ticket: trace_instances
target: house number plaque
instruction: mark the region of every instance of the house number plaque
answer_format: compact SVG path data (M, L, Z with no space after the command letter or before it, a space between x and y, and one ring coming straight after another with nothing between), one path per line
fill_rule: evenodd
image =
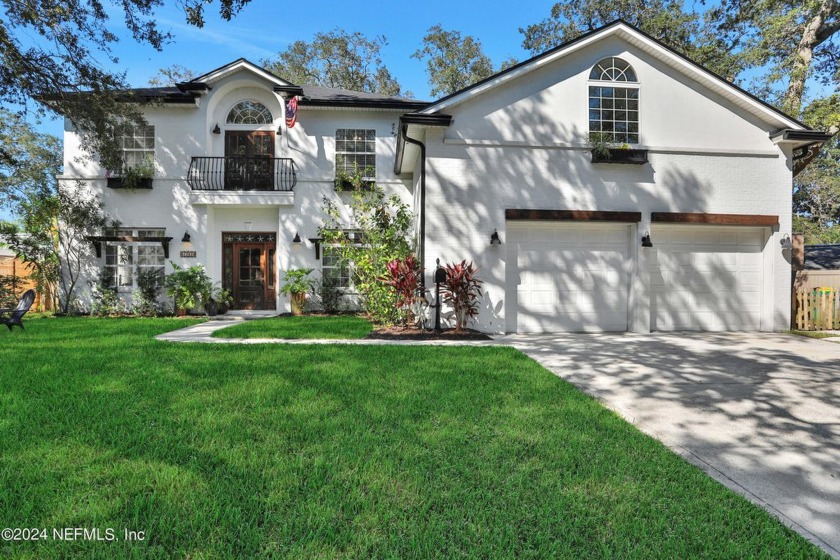
M180 251L180 257L183 258L196 258L197 254L196 255L196 251Z

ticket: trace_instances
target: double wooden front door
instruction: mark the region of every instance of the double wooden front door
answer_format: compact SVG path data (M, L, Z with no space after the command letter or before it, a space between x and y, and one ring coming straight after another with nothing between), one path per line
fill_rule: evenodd
M268 234L237 234L235 238L244 240L224 242L223 286L231 291L234 301L233 308L251 310L276 309L275 292L275 259L276 247L274 241L264 241Z
M225 131L225 189L230 190L274 190L274 151L275 137L273 131Z

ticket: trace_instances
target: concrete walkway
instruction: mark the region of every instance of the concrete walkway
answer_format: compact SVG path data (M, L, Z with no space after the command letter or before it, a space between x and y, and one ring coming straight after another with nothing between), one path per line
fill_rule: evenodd
M681 333L641 335L510 335L496 340L511 344L601 402L696 465L717 480L767 510L833 556L840 559L840 344L790 335L766 333Z
M840 344L784 334L760 333L690 333L641 335L625 334L505 335L489 341L297 340L211 338L214 331L241 323L240 319L211 321L157 336L159 340L178 342L256 344L432 345L441 346L514 346L551 371L596 398L642 430L657 439L720 482L766 510L836 558L840 559Z

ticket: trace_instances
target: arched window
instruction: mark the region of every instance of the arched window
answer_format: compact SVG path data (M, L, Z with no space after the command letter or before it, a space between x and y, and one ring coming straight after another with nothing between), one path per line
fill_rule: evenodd
M600 61L595 65L590 73L589 79L594 80L624 82L637 82L636 75L630 64L620 58L610 57Z
M615 57L608 57L598 62L592 69L589 76L589 126L590 140L616 144L639 144L639 87L635 71L626 61Z
M257 101L253 100L245 100L235 105L229 112L226 120L226 124L239 124L254 125L273 124L273 119L272 114L264 105Z

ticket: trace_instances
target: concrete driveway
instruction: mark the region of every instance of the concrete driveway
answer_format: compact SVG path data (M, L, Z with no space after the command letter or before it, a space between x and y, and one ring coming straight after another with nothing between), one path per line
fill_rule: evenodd
M840 559L840 344L790 335L767 333L681 334L509 335L499 340L513 345L557 374L593 396L727 486L766 509L835 557Z

